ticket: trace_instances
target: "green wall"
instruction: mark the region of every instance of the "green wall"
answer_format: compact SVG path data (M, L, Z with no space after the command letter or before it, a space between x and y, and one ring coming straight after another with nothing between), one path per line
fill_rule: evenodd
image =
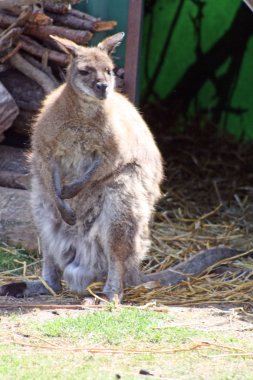
M107 36L115 33L123 31L127 32L128 6L128 0L90 0L88 1L83 1L75 7L96 17L100 17L105 20L116 20L118 24L116 28L112 31L101 33L96 33L91 42L92 45L95 45ZM119 67L124 65L125 48L126 42L126 38L122 43L117 49L115 56L115 61Z
M141 91L145 101L161 101L163 106L171 110L174 118L191 117L201 114L203 118L211 120L216 124L230 132L238 138L253 139L253 109L252 105L253 95L253 14L240 0L204 0L150 0L145 3L145 16L143 42Z

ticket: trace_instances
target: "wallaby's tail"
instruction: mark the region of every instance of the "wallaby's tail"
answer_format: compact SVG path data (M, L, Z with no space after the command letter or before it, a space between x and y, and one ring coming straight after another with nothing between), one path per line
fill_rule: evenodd
M10 296L19 298L24 297L28 297L38 295L44 295L51 294L50 292L44 285L41 281L37 280L35 281L22 282L12 283L0 286L0 296ZM59 292L59 289L54 290L55 292Z
M145 275L146 274L141 274L141 282L156 281L160 282L161 286L168 285L175 285L187 280L187 278L197 276L209 267L222 260L239 255L241 252L235 249L226 247L215 247L200 252L192 257L186 261L176 265L169 269L163 271Z

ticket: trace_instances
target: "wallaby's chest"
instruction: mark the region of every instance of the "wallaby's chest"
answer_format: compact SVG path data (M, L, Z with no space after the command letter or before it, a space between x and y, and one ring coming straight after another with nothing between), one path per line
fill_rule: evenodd
M84 146L81 141L75 141L73 145L73 150L65 149L64 145L63 143L62 150L58 151L58 155L57 159L60 163L62 175L65 179L70 180L80 177L84 172L86 166L91 162L92 156L92 152Z
M58 151L62 154L68 154L72 155L74 150L76 150L78 154L85 154L86 151L91 151L95 149L103 150L104 149L109 149L113 142L115 138L112 128L109 124L103 125L99 125L93 120L81 120L76 124L72 125L70 123L58 128L57 136L55 136L56 142L56 147Z
M71 132L62 134L58 140L57 144L57 148L54 154L55 154L57 160L60 164L62 175L67 182L82 176L88 166L89 167L92 162L95 153L99 155L102 159L103 165L107 166L110 161L108 157L112 158L112 161L117 160L117 154L114 150L113 145L113 139L108 137L108 134L98 133L89 133L89 131L85 133L76 130L73 134L72 130Z

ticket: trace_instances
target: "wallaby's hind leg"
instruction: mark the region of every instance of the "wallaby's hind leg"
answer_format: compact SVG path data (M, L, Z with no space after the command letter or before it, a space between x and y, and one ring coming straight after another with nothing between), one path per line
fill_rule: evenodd
M7 284L0 287L0 296L4 296L6 295L16 297L18 298L23 297L28 297L38 295L50 294L50 291L45 287L41 281L37 280L35 281L31 281ZM55 293L59 293L61 289L60 280L60 273L54 262L53 258L46 254L43 263L42 278L47 284Z
M105 247L105 251L108 262L108 273L106 282L102 292L107 296L109 300L113 300L117 295L120 301L123 296L123 291L124 281L127 270L130 270L129 265L133 260L135 253L136 226L134 222L131 218L128 219L122 218L122 221L112 223L107 231L107 237Z
M103 294L107 297L109 301L113 301L117 296L120 301L122 299L123 295L123 279L124 263L121 261L117 259L116 260L112 257L109 258L108 274L107 279L105 285L103 289Z

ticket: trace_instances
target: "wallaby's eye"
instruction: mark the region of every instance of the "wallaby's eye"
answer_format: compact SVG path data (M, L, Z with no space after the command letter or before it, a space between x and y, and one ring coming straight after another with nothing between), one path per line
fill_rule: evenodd
M79 74L81 74L82 76L86 76L90 73L89 72L88 70L79 70Z
M107 74L111 75L112 74L112 70L109 69L109 68L105 68L107 69L105 70Z

